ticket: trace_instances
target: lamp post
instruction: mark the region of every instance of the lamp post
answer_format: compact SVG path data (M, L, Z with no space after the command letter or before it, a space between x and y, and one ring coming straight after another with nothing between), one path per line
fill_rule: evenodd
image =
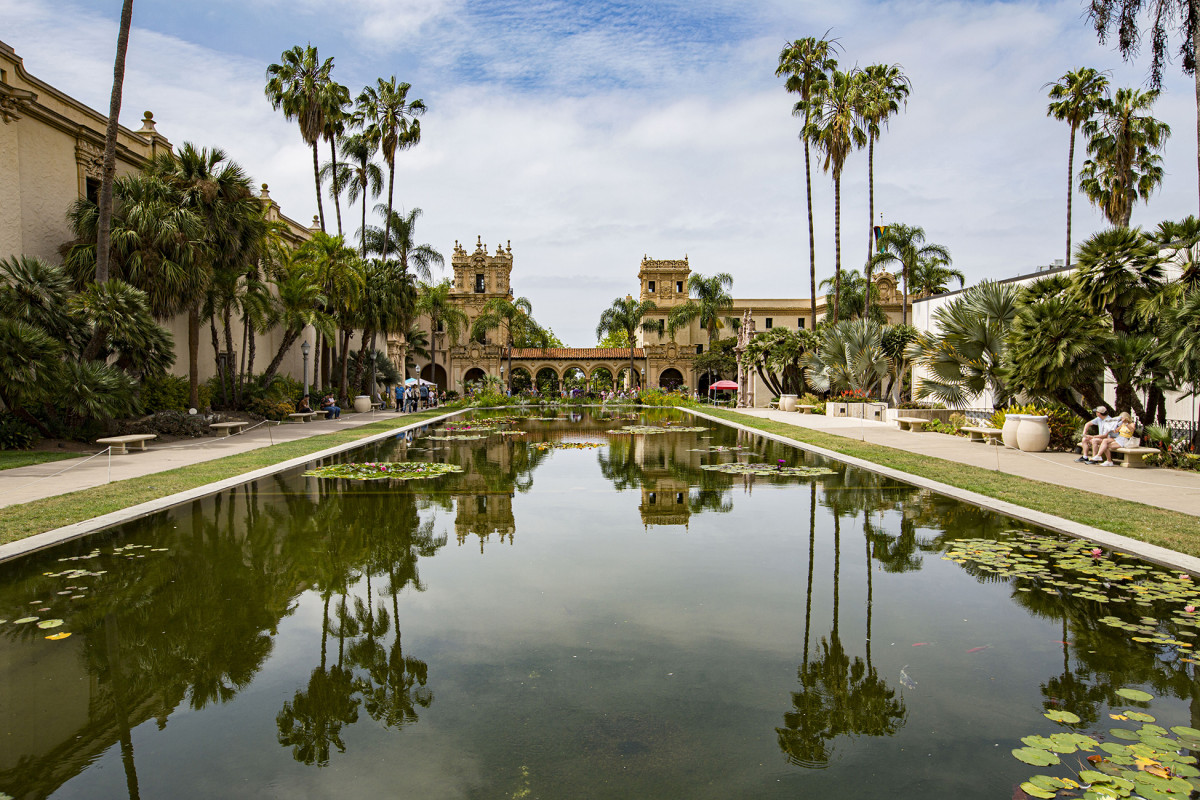
M303 369L303 392L304 396L309 396L308 368L308 360L311 348L309 343L306 339L301 346Z

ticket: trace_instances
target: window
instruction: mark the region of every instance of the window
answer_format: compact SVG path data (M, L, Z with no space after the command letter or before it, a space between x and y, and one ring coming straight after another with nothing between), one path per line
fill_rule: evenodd
M648 281L648 293L655 293L656 289L655 281L651 280L652 281Z
M700 355L703 354L703 344L697 344L696 347L696 355Z
M676 504L683 504L684 500L684 494L681 492L676 492Z
M437 323L436 330L437 333L444 333L444 322L440 319Z
M676 281L676 292L682 294L684 290L684 283L681 279L680 281Z
M649 492L647 498L648 496L648 505L655 505L657 500L655 492Z
M805 327L805 319L801 317L797 321L797 328L803 330Z
M765 328L770 330L773 326L773 318L765 318Z
M486 289L485 276L482 272L475 275L475 293L485 293Z
M94 178L88 176L85 180L85 196L87 200L94 204L98 204L99 195L101 186L101 180Z

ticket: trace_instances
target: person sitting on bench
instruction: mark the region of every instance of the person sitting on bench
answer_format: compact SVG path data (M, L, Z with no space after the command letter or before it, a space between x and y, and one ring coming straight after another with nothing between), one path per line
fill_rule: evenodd
M325 419L340 419L341 408L337 406L333 395L329 393L321 403L321 408L326 414Z
M296 409L296 413L314 413L311 405L310 396L306 394L301 399Z
M1098 466L1113 467L1112 453L1115 448L1136 447L1140 441L1135 438L1136 426L1129 412L1122 412L1118 421L1119 425L1099 446L1096 456L1093 457L1092 461L1102 461Z
M1089 449L1093 457L1098 455L1099 446L1109 439L1109 433L1115 430L1119 424L1119 419L1109 417L1106 407L1102 405L1094 409L1097 416L1084 427L1084 434L1081 440L1081 457L1075 460L1082 463L1100 461L1098 457L1089 459ZM1094 434L1087 433L1090 428L1096 429Z

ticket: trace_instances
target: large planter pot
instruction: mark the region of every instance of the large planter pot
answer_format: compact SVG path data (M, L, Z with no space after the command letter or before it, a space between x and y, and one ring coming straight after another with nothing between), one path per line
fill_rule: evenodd
M1016 434L1018 448L1024 452L1042 452L1046 450L1051 437L1047 416L1022 415Z
M371 399L369 395L361 395L355 397L353 403L354 410L359 413L365 413L371 411Z
M1002 430L1001 438L1004 445L1009 448L1018 449L1017 432L1018 426L1025 415L1017 414L1006 414L1005 421Z
M793 394L784 394L780 396L779 407L781 411L790 412L796 411L798 400L798 396Z

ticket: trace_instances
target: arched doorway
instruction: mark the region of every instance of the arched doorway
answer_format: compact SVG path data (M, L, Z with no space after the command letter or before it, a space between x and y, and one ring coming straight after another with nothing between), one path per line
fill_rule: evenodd
M511 374L512 384L512 392L517 393L529 390L533 385L533 380L529 370L523 367L514 367Z
M439 364L429 364L422 368L420 375L421 379L435 383L439 391L445 391L448 387L448 383L445 368Z
M580 392L586 392L587 388L586 374L582 368L577 367L569 367L564 370L562 382L564 388L569 392L573 393L578 390Z
M641 386L643 382L641 373L635 368L632 374L632 381L627 380L631 370L627 366L619 371L616 382L616 390L626 390L636 388Z
M592 371L590 378L588 382L589 390L596 393L610 391L612 390L614 383L612 372L607 367L598 367Z
M559 379L557 374L551 367L544 367L537 372L535 378L537 390L544 396L557 396L559 392Z
M674 391L684 384L683 377L679 370L673 368L669 368L660 372L659 383L660 388L669 391Z
M482 385L486 381L487 375L481 368L476 367L468 370L464 377L463 381L465 390L469 391L478 385Z
M702 396L706 396L710 385L720 380L719 376L706 372L699 377L697 389L698 393Z

